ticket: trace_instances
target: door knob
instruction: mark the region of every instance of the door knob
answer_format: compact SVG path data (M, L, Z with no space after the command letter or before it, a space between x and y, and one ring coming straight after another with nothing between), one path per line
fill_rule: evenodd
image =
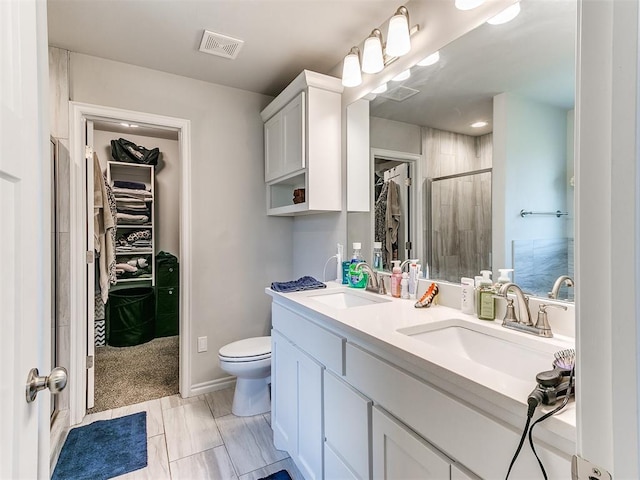
M61 367L56 367L51 372L49 376L39 376L38 368L34 368L29 372L26 385L26 400L28 404L34 401L39 391L48 388L52 394L57 394L65 388L67 383L67 372L65 368Z

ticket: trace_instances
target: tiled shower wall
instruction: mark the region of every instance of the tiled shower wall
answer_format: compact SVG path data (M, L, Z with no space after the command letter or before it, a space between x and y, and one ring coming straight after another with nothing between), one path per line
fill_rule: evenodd
M491 269L491 172L443 180L434 180L431 184L431 198L426 199L427 208L431 207L431 276L458 283L463 276L472 277L483 269ZM431 179L488 168L492 167L492 134L475 137L429 128L424 128L427 177Z

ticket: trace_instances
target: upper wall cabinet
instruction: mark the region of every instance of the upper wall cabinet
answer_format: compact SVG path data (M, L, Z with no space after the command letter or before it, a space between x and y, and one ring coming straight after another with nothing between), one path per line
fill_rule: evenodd
M339 79L305 70L260 113L264 122L265 160L265 181L267 185L267 215L293 215L334 211L340 211L342 206L341 147L341 95L343 88Z

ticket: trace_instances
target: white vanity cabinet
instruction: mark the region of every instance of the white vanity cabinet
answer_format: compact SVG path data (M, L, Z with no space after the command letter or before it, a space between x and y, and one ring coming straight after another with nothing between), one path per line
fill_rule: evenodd
M342 178L341 173L341 94L343 89L340 79L305 70L260 113L264 124L265 175L268 215L294 215L334 211L340 211L342 202L341 191ZM294 203L295 190L304 192L304 202L300 196Z
M274 432L274 444L278 449L287 451L307 480L322 480L322 375L323 367L274 330L272 336L272 428Z

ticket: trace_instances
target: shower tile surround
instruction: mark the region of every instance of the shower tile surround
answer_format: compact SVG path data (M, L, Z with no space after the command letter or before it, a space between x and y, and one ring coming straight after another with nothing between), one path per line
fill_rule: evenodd
M468 276L470 272L477 272L490 266L491 244L491 173L485 173L457 178L432 182L431 208L432 216L432 259L431 272L432 276L453 282L458 282L462 276ZM428 178L437 178L491 167L492 151L492 133L476 137L425 127L425 152Z
M137 479L172 480L202 478L221 480L255 480L284 469L288 471L294 480L304 480L286 452L276 450L273 445L269 413L250 417L236 417L230 413L234 389L225 389L194 397L183 399L176 395L86 416L81 426L94 421L115 418L142 411L147 411L148 467L116 478L130 480ZM69 429L56 434L66 436Z

